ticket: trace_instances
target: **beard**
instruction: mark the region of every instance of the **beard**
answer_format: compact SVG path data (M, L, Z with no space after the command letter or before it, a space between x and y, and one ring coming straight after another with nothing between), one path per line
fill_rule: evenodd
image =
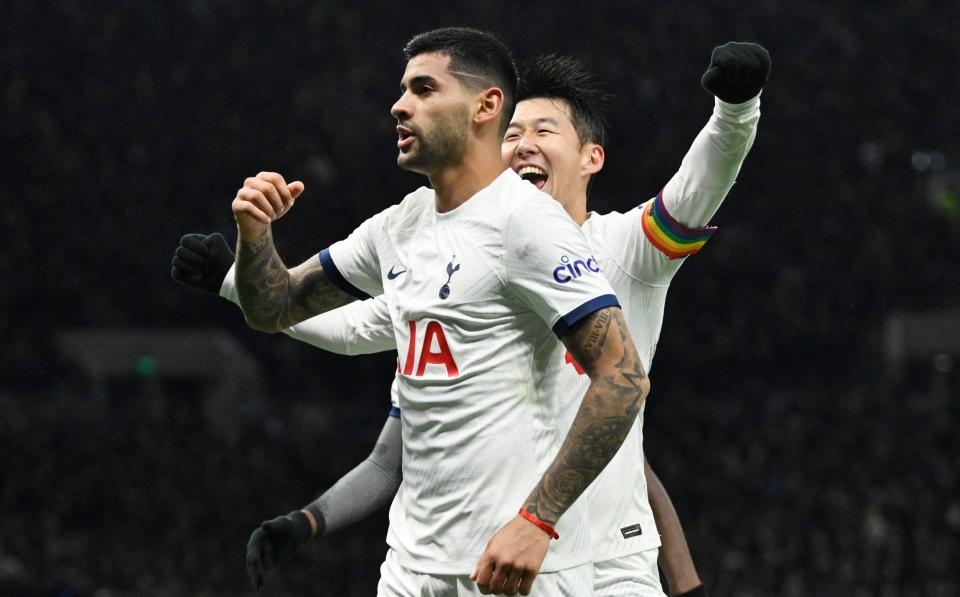
M416 131L415 150L398 155L397 163L401 168L423 174L427 174L456 164L461 162L467 146L469 113L466 106L459 106L458 108L440 116L436 120L429 128Z

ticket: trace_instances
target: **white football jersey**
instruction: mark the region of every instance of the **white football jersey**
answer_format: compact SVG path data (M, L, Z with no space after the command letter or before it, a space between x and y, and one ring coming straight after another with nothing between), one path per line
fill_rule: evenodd
M702 227L713 216L732 186L754 139L760 113L758 97L737 106L716 100L712 117L696 138L677 172L656 197L625 213L591 214L582 228L603 271L619 299L636 348L649 374L662 326L668 286L686 257L698 251L716 229ZM649 504L643 462L643 410L616 456L587 490L585 498L590 504L591 529L595 561L604 561L659 546L660 539ZM553 382L565 388L559 391L583 395L590 382L568 355L569 367Z
M618 297L639 355L649 373L661 329L668 286L686 256L697 252L714 230L700 227L709 222L730 189L753 142L759 117L759 97L735 106L716 100L713 116L695 140L677 172L657 197L626 213L592 214L582 227L593 255ZM643 417L642 411L620 451L578 502L589 502L594 561L603 561L659 546L660 542L647 497L646 479L643 473L642 433ZM385 297L379 297L331 311L296 325L287 333L309 343L340 354L361 354L395 349L392 325ZM561 345L553 347L552 360L561 367L559 372L549 368L532 374L539 394L545 397L559 395L578 405L590 382ZM225 280L221 295L236 302L232 271ZM557 423L565 431L572 420L568 410ZM393 407L397 406L396 380L391 389ZM555 270L561 280L569 275L569 270Z
M452 212L436 213L434 191L423 187L361 225L352 235L319 254L326 274L348 292L386 296L399 355L397 381L403 433L403 482L391 507L388 541L407 568L428 574L471 574L489 538L516 514L557 453L577 407L572 401L539 392L536 378L562 369L553 356L561 345L557 337L581 319L601 308L619 305L580 230L558 203L509 170ZM541 569L547 573L592 560L583 500L578 500L556 524L561 539L552 544Z

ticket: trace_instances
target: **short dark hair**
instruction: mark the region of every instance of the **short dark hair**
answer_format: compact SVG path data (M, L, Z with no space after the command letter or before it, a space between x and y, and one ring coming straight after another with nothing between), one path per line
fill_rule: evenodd
M504 93L504 103L501 118L501 135L506 129L514 111L517 94L518 74L516 65L507 46L491 33L465 27L446 27L433 30L416 35L405 46L403 52L407 62L419 54L438 52L450 57L449 70L458 71L479 77L487 85L499 87ZM477 80L471 77L453 74L462 83L472 88L478 88Z
M559 56L555 54L547 54L532 58L521 67L517 101L536 98L557 99L563 100L569 107L571 121L576 131L581 144L589 142L596 143L602 146L606 143L607 129L606 109L612 97L606 90L604 86L581 62L571 56Z

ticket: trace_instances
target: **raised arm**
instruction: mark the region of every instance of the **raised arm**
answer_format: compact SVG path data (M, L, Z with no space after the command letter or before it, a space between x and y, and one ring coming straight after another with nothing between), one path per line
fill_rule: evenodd
M318 257L313 257L297 267L288 270L278 255L273 242L271 223L286 213L303 190L303 184L297 181L289 184L278 173L262 172L255 177L248 178L233 200L232 207L239 234L236 258L236 279L241 308L250 327L262 331L275 333L310 317L353 301L354 297L339 289L326 275Z
M395 349L395 340L388 307L382 296L352 303L311 318L285 329L286 335L321 349L338 354L352 355L376 353ZM218 233L208 235L192 233L182 237L174 255L171 272L173 278L186 285L213 293L218 293L221 297L239 305L234 275L235 257L224 237Z
M701 227L707 224L733 185L745 158L753 144L760 115L760 93L767 80L771 65L770 57L766 49L755 43L730 42L713 49L710 63L701 81L704 88L715 96L714 111L707 124L698 134L684 158L678 171L665 186L662 193L663 209L683 227Z
M528 595L545 555L557 521L600 473L617 452L635 421L649 391L649 383L619 307L605 307L582 319L561 337L565 345L590 378L591 382L560 450L540 481L525 501L521 513L493 536L472 575L483 593L490 591L496 593L503 587L518 587L521 595Z
M286 335L326 351L346 355L368 354L396 350L396 342L388 306L385 299L381 296L352 303L313 317L283 330ZM219 295L238 304L235 282L232 269L224 278Z

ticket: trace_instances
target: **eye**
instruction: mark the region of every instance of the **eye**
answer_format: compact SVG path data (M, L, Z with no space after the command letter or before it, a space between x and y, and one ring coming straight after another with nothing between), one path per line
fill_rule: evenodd
M540 128L542 129L538 129L537 134L541 136L554 133L554 131L547 129L546 129Z
M504 137L503 141L506 142L513 142L519 139L519 134L515 133L509 133Z

